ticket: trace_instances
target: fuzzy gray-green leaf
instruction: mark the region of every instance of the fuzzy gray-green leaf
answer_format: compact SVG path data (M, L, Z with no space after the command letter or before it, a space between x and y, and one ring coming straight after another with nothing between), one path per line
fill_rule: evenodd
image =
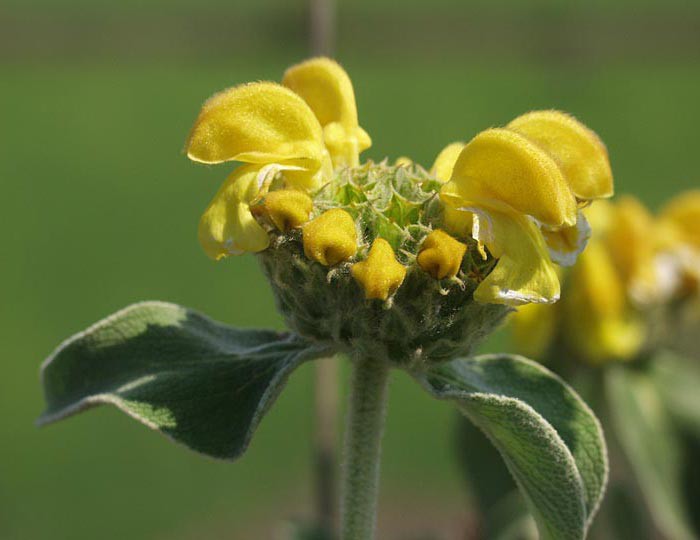
M195 450L216 458L235 459L245 450L256 427L283 387L289 374L304 361L321 353L299 337L266 330L241 330L228 327L181 306L159 302L145 302L127 307L67 340L48 358L42 369L42 379L47 406L39 420L40 424L51 423L96 405L111 404L146 425Z
M482 429L499 451L521 490L536 520L542 539L579 540L584 538L604 494L608 469L606 448L599 422L591 411L567 384L540 365L521 357L508 355L488 355L440 364L416 375L422 384L437 398L453 401L461 412Z

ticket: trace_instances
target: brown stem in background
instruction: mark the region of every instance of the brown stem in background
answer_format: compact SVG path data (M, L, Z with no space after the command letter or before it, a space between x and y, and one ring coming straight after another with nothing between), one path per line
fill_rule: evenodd
M339 403L338 394L338 361L334 358L322 359L316 363L315 382L315 416L314 461L316 516L319 526L330 535L335 529L337 506L337 416Z
M339 377L337 361L334 357L317 361L315 375L315 413L314 460L316 519L318 524L329 537L334 536L337 508L337 423L339 403L338 392ZM314 56L331 56L335 35L335 0L310 0L310 43L311 51Z
M335 39L335 4L334 0L310 0L310 45L313 56L331 56L333 51Z

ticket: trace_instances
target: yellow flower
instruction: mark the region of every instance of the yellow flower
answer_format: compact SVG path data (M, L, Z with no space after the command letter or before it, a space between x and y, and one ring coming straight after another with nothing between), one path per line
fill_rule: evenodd
M570 351L581 359L596 364L611 361L629 360L635 356L645 344L647 324L644 313L648 307L639 303L640 289L650 291L659 285L654 272L653 238L654 224L647 210L634 198L624 197L613 204L603 201L585 210L594 232L588 246L572 269L566 275L566 294L557 310L531 306L513 316L513 337L520 350L535 356L545 351L557 334L561 335L561 341Z
M353 257L357 250L357 235L353 218L346 211L339 209L332 209L325 212L307 224L303 228L303 245L306 256L325 266L332 266Z
M352 275L365 291L365 298L372 299L387 300L401 286L406 274L406 268L397 261L393 250L388 242L381 238L376 238L373 243L366 260L354 264L351 269Z
M235 170L226 180L204 213L200 221L198 233L200 243L208 256L215 260L231 255L247 252L258 252L268 247L269 241L268 234L255 219L250 210L250 204L258 194L257 180L261 168L256 165L245 165Z
M612 360L629 360L641 349L645 338L645 328L641 318L633 310L628 302L625 284L618 273L608 251L602 242L592 241L572 270L570 286L567 290L567 296L563 304L565 314L564 337L581 358L592 363L600 363Z
M603 239L615 267L631 298L640 303L645 304L659 299L661 294L659 281L655 269L656 247L654 242L655 226L654 220L651 214L636 198L629 196L624 196L617 201L607 219L607 225Z
M204 105L192 129L186 146L188 157L194 161L211 164L234 161L264 165L277 164L280 168L305 172L309 184L320 183L315 178L324 165L327 155L323 142L322 130L312 110L296 93L276 83L261 82L247 84L231 88L213 96Z
M519 307L517 311L510 318L513 340L517 347L517 352L530 358L545 362L548 358L543 358L551 344L555 336L559 314L557 306L548 304L528 304Z
M308 221L310 215L313 209L313 201L306 193L296 190L284 189L270 192L266 196L264 202L264 207L271 220L280 231L284 232L290 229L299 227Z
M420 249L417 259L418 265L436 279L452 278L456 276L460 269L463 257L467 249L466 245L456 240L443 231L436 229L429 234L424 240Z
M700 290L700 190L690 190L677 196L666 204L661 211L657 227L659 250L663 253L659 258L661 269L667 281L666 292L670 295L676 295L685 296L689 294L697 294Z
M660 213L660 221L672 224L680 235L680 240L700 250L700 190L689 190L677 196L666 204Z
M346 72L334 61L327 58L315 58L289 68L284 75L282 83L304 99L316 116L322 127L325 145L330 153L334 166L357 166L359 162L359 154L371 146L371 140L368 134L359 126L353 86Z
M431 173L439 180L446 183L451 177L453 169L458 157L465 145L463 142L454 142L445 147L437 156L433 165L431 168Z
M437 158L432 171L443 181L448 173L450 178L441 191L441 198L447 208L444 215L445 227L459 236L471 225L472 236L499 260L495 269L478 287L474 297L479 301L515 305L531 302L553 302L559 298L559 284L552 263L572 264L587 240L591 230L578 210L579 203L595 198L609 196L613 188L606 149L595 134L570 116L556 111L538 111L518 117L504 129L490 129L480 133L460 150L460 142L449 145Z
M337 63L326 58L316 58L292 67L285 72L283 85L269 82L252 83L234 87L215 95L205 102L186 143L187 156L193 161L210 164L235 161L257 166L257 180L247 184L247 197L233 200L225 189L220 190L200 224L200 238L207 253L218 259L231 254L264 249L268 244L262 240L263 229L255 224L250 209L250 202L265 195L275 176L282 175L285 187L302 191L314 191L332 178L333 166L358 165L359 153L371 145L370 137L359 127L353 89L349 77ZM226 236L227 247L219 247L219 238ZM211 218L215 208L218 217ZM245 175L254 169L246 168ZM297 214L292 221L300 219ZM241 222L233 228L232 223Z

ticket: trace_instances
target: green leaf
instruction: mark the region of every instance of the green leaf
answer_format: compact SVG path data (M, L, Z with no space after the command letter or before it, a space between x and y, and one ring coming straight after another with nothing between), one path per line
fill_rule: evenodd
M682 492L682 452L678 435L674 431L672 421L650 374L644 371L624 366L616 366L607 370L605 380L606 393L615 434L640 487L655 524L667 537L676 540L689 540L694 538L684 507Z
M461 412L483 431L500 452L532 512L543 539L572 540L584 538L603 496L608 472L607 453L600 424L590 409L566 383L541 365L521 357L508 355L489 355L435 365L414 376L437 398L453 401Z
M152 429L157 430L192 449L216 458L235 459L243 453L261 419L282 389L290 373L304 361L324 353L297 336L265 330L243 330L227 327L185 307L159 302L144 302L127 307L68 339L55 350L42 366L42 380L47 406L38 423L47 424L100 404L111 404Z

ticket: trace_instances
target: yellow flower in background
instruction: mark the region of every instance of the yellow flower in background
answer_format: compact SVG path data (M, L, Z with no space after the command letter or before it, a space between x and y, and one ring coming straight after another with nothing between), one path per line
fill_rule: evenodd
M657 270L665 275L670 284L667 289L668 294L684 297L690 295L697 295L700 290L700 190L691 190L680 194L670 201L662 208L659 218L659 249L662 253L657 264Z
M600 363L613 360L628 360L634 356L644 344L646 330L642 317L631 307L625 281L615 267L611 253L602 242L593 239L572 270L566 298L562 303L564 318L563 336L580 358L592 363Z
M659 217L661 221L672 224L676 229L679 235L677 239L699 250L700 250L700 190L689 190L677 196L666 204L662 209Z
M371 145L370 137L358 126L356 106L351 82L344 70L331 59L317 58L292 67L285 74L284 85L268 82L251 83L231 88L213 96L203 106L186 143L187 156L193 161L212 164L234 161L250 164L244 171L229 177L226 189L219 190L200 223L199 238L205 252L212 258L219 259L228 255L259 251L266 248L269 240L263 241L263 230L251 216L250 204L266 194L272 181L281 174L285 188L313 192L330 180L333 174L333 166L357 165L359 153ZM246 184L236 187L229 185L244 179ZM252 172L257 170L257 177L252 181ZM245 197L232 196L238 194L245 192Z
M647 209L636 198L624 196L613 202L601 201L584 210L594 232L586 249L579 257L577 263L564 275L565 293L559 306L527 306L512 317L513 337L519 349L536 357L546 353L554 340L567 349L564 353L573 355L592 364L633 359L647 343L650 312L663 297L659 293L664 287L663 276L655 271L657 253L654 240L657 223Z
M510 319L512 338L517 347L517 353L542 362L547 360L546 354L556 336L557 327L560 316L559 304L528 304L519 307Z
M494 270L476 289L475 298L481 302L517 305L528 303L551 303L559 298L560 289L553 262L566 265L572 264L585 245L591 230L579 211L580 205L596 198L609 197L612 193L612 178L606 149L596 134L570 116L557 111L537 111L519 117L502 129L490 129L480 133L465 146L455 143L442 150L432 168L440 180L449 177L440 194L447 208L444 216L445 226L452 232L461 236L470 227L472 236L499 260Z
M654 240L655 228L654 218L647 208L638 200L631 196L624 196L617 200L606 219L606 226L600 233L616 269L632 300L640 304L649 304L659 299L661 294L661 284L655 267L656 248Z

